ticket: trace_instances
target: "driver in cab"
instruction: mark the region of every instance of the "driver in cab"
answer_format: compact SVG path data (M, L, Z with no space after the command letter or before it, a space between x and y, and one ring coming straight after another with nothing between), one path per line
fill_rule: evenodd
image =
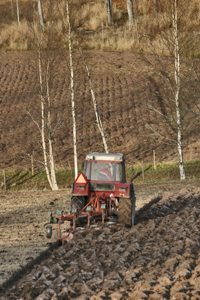
M113 181L113 178L110 171L111 168L108 163L107 163L103 169L99 171L98 178L98 180L105 181Z

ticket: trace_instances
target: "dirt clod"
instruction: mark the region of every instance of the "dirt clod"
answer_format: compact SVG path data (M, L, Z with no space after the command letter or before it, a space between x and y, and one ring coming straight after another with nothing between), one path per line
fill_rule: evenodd
M85 230L74 235L73 239L64 245L53 251L49 258L43 260L41 264L36 264L31 272L20 279L4 293L5 299L43 299L47 300L64 299L117 299L200 299L200 254L199 250L200 210L199 191L184 190L179 193L164 194L162 198L151 206L142 214L138 213L137 224L131 228L125 228L119 224L113 225L102 225L98 235L94 229Z

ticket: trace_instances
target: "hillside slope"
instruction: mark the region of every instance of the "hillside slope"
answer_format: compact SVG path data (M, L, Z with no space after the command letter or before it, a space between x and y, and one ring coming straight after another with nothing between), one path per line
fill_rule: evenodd
M158 140L150 139L150 132L146 127L147 123L158 128L163 135L169 136L170 128L165 127L158 113L148 109L148 105L153 105L156 109L160 109L162 105L160 98L162 94L162 80L158 75L153 67L146 60L153 62L154 56L145 56L141 54L85 51L84 54L91 73L93 86L107 139L110 152L120 152L124 154L128 163L134 163L140 160L151 163L153 150L156 150L156 157L158 161L178 160L176 146L163 144ZM23 167L30 166L30 162L25 159L25 153L31 155L40 160L42 156L39 133L36 122L41 122L40 99L38 85L38 70L36 53L31 52L0 52L0 94L1 134L0 155L1 167ZM71 111L69 76L68 63L68 53L54 52L54 64L52 70L51 92L52 104L52 121L55 126L59 118L63 120L62 125L57 128L54 140L55 160L57 166L73 166L72 124ZM79 165L83 163L86 154L92 151L103 151L103 146L96 122L88 81L84 66L78 53L74 53L75 85L75 93L77 124L78 151ZM184 156L186 160L198 158L198 135L191 135L184 139ZM163 63L170 64L170 59L162 57ZM191 93L193 88L188 87Z

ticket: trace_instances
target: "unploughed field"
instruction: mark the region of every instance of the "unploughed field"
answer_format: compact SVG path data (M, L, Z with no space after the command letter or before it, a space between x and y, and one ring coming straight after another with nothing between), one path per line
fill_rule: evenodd
M65 213L69 212L71 189L65 189L54 192L49 191L9 192L0 194L0 278L2 286L0 290L0 299L38 299L89 299L93 300L112 299L200 299L200 255L199 251L200 209L200 203L199 180L187 181L187 186L182 182L135 185L136 203L136 225L132 228L126 228L118 224L110 226L100 226L100 230L88 229L74 234L74 238L69 242L52 251L48 250L56 240L56 225L54 227L52 240L47 240L42 224L49 222L50 211L55 214L57 210L63 209ZM64 228L68 228L70 224L66 224Z

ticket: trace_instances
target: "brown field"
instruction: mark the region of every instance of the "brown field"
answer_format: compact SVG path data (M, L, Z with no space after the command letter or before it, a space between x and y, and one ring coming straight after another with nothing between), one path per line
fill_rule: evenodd
M57 210L62 209L67 210L70 202L70 198L71 190L63 190L55 193L42 191L7 193L1 193L0 198L1 207L0 216L0 227L1 237L0 241L1 265L0 272L1 284L13 274L17 270L21 267L37 257L39 254L49 246L49 240L46 239L43 225L49 221L51 210L55 214ZM55 234L53 239L55 242Z
M200 255L199 251L200 179L179 182L135 184L136 202L136 225L132 228L126 228L119 224L110 227L100 225L100 231L86 229L80 233L75 232L73 240L61 247L54 247L57 238L55 225L51 241L46 238L43 226L49 219L49 213L62 209L69 213L71 189L64 189L54 192L47 190L40 191L36 188L14 192L0 192L0 300L41 300L88 299L92 300L145 299L196 300L200 299ZM79 42L85 50L83 53L91 73L92 82L110 152L124 153L127 164L132 166L139 162L152 163L153 151L156 151L156 162L178 162L176 144L164 143L147 128L147 124L168 138L176 139L176 129L164 124L160 114L149 108L151 105L165 115L163 103L172 96L167 80L160 76L158 69L162 72L167 71L172 81L174 80L174 59L167 56L154 56L146 53L151 53L149 41L152 41L157 53L169 54L168 50L161 42L152 1L143 0L139 2L137 10L137 20L138 28L134 27L134 39L128 28L128 21L125 1L113 1L113 10L114 22L113 26L108 27L104 2L75 1L72 10L72 35L76 37L74 41L75 100L76 105L78 161L81 168L87 153L94 151L104 152L101 137L96 122L88 80L83 61L77 50ZM33 14L31 1L20 1L20 14L21 26L17 25L16 12L12 13L9 0L5 0L0 2L0 50L0 66L0 170L31 169L30 157L33 156L35 169L41 169L42 152L40 147L41 139L38 127L41 123L40 101L37 52L35 52L34 40L30 32ZM72 124L70 94L69 59L64 38L65 30L56 9L48 10L50 1L44 1L44 14L46 25L51 16L56 26L52 32L52 50L48 53L52 59L50 88L52 125L56 128L54 139L54 152L56 169L73 168ZM193 39L193 43L184 49L181 59L181 95L186 104L183 109L186 119L184 125L183 148L185 161L199 160L199 106L195 111L195 118L191 111L199 101L199 91L198 82L194 80L194 74L191 60L184 58L193 53L197 58L199 54L199 1L194 0L188 7L183 22L187 28L185 32ZM158 7L158 18L165 34L169 34L169 24L163 22L163 7L160 3ZM42 66L45 67L46 53L42 51ZM63 121L57 126L58 119ZM197 59L194 66L198 66Z
M49 221L49 213L62 209L68 211L71 190L62 190L55 192L34 190L30 191L0 193L0 278L6 289L1 288L2 299L79 299L137 299L199 299L199 220L199 179L182 182L135 185L138 214L136 220L136 226L132 229L122 228L118 225L112 229L101 228L99 236L93 232L76 237L67 245L50 254L48 260L35 260L43 251L48 249L51 242L46 239L43 224ZM159 125L163 133L170 134L155 113L147 109L146 103L159 105L159 98L155 96L162 91L152 79L156 73L154 68L146 63L145 59L152 60L151 56L145 57L141 54L129 53L113 53L86 51L84 53L91 71L93 84L109 146L110 152L119 152L124 153L127 163L132 164L142 160L145 162L152 161L152 153L155 149L157 161L177 161L176 146L162 144L159 140L153 141L150 137L145 124ZM40 118L36 52L0 52L0 99L1 125L0 168L30 168L30 162L24 158L27 153L41 160L41 150L38 145L38 132L34 122L27 116L27 111L32 112L36 121ZM67 53L56 53L51 87L53 123L65 112L65 117L61 127L57 129L54 141L56 168L73 166L72 127L69 88L69 76L65 60ZM86 74L78 53L74 53L75 61L78 151L79 165L83 163L86 153L93 151L103 151L101 137L95 122L95 118ZM184 160L199 159L199 135L191 134L184 139ZM170 58L163 58L167 66L170 62ZM166 195L161 199L164 191L174 193ZM150 205L139 211L149 201ZM54 235L52 242L56 240L56 229ZM178 194L183 187L187 189ZM23 267L28 263L27 270ZM20 272L14 273L20 268ZM66 257L71 254L70 259ZM68 253L72 248L73 252Z
M176 135L169 126L165 126L158 114L154 111L149 109L147 105L153 105L158 109L162 109L162 79L156 72L156 67L158 63L151 55L147 56L133 53L98 52L86 51L84 55L90 69L93 86L110 152L124 153L127 163L132 164L142 160L146 162L152 162L153 149L156 151L156 158L157 162L168 161L178 161L176 145L162 143L161 140L152 136L152 131L146 128L147 123L164 135L176 139ZM33 155L34 159L42 160L42 152L40 146L40 135L36 123L41 124L41 117L39 95L37 57L36 52L0 52L0 81L1 85L0 94L0 108L1 120L0 125L1 133L0 156L0 168L30 167L30 155ZM54 62L52 68L51 93L52 103L52 125L56 125L59 118L63 119L62 124L56 128L54 143L55 162L57 167L73 167L72 124L68 64L65 60L69 58L67 52L54 52ZM100 152L104 151L100 133L97 126L87 77L84 66L79 54L75 51L74 56L75 82L75 94L77 125L78 163L81 167L87 153L94 151ZM186 125L183 143L185 160L199 159L199 137L192 128ZM197 94L189 81L184 96L189 99ZM170 58L163 57L163 62L167 68L173 65ZM196 131L198 128L198 118L196 118ZM152 62L151 66L146 60ZM36 166L40 165L35 161Z
M119 224L115 226L107 236L108 229L102 228L97 236L93 231L76 235L74 239L66 245L53 252L44 252L50 245L56 241L56 224L54 228L52 240L46 238L43 226L49 219L49 214L63 208L65 212L69 211L70 198L71 190L61 190L57 192L43 191L1 193L0 198L1 209L0 216L0 252L1 256L0 265L0 275L1 280L0 299L92 299L151 299L155 299L156 295L160 299L200 299L199 278L199 272L200 262L198 242L199 222L199 180L194 180L187 184L187 189L179 190L186 185L180 182L174 183L135 185L136 201L136 225L131 229L121 228ZM86 255L89 250L97 255L94 262ZM75 266L79 260L78 269L67 271L74 260ZM112 255L116 255L121 263L112 265L111 261L115 261ZM39 270L45 268L49 268L47 273L42 274ZM68 250L71 254L69 259L64 257ZM117 233L122 234L120 241L116 239ZM103 248L108 250L105 258ZM118 298L114 298L113 293L118 293ZM55 271L55 265L59 270ZM90 281L91 275L94 280ZM65 224L64 228L70 226ZM105 236L102 241L101 236Z

